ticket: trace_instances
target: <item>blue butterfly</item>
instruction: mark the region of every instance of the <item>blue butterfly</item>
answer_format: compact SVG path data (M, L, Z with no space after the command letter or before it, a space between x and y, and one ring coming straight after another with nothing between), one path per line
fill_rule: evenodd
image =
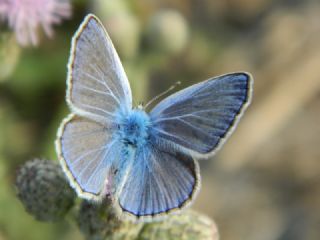
M166 98L159 103L148 113L140 106L133 109L131 91L127 77L113 45L101 22L93 15L88 15L81 25L73 38L68 68L67 91L66 99L72 113L63 121L58 131L56 147L60 162L70 183L80 197L98 201L104 198L107 194L111 195L115 208L121 216L125 215L131 219L145 221L177 211L189 205L194 199L200 189L200 177L197 159L210 157L220 148L233 131L244 111L250 103L253 80L249 73L233 73L213 78L191 86Z

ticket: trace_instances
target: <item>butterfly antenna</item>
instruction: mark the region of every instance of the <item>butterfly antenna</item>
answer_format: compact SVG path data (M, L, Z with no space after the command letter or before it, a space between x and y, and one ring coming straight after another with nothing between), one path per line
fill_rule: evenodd
M179 81L177 82L165 91L156 96L149 101L144 107L145 110L148 106L161 97L171 91L179 85L182 83Z

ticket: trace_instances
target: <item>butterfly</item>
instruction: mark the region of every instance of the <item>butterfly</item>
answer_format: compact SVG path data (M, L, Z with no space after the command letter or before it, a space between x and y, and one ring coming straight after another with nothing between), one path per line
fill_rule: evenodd
M195 199L200 187L200 178L198 160L212 156L222 146L233 131L243 113L250 103L253 80L250 74L244 72L232 73L209 79L179 91L160 101L148 114L142 106L133 107L131 90L128 80L116 51L104 27L96 16L88 14L73 37L68 67L67 89L66 100L72 113L62 121L57 134L56 149L62 167L71 185L76 191L79 197L95 201L100 201L109 195L120 217L125 216L133 220L148 221L185 208Z

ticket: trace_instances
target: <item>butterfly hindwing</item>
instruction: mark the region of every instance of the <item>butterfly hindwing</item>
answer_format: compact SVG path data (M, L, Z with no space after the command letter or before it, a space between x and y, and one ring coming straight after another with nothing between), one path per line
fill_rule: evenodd
M65 119L60 127L56 144L59 157L64 170L73 186L75 187L79 195L88 198L100 198L104 191L107 183L107 176L108 176L114 161L117 160L121 150L118 148L119 142L112 138L113 131L100 124L85 118L76 116L72 114Z
M67 101L74 113L90 118L96 121L103 122L113 120L115 111L119 108L127 110L131 109L132 101L131 90L124 70L117 54L109 37L100 21L94 15L88 15L73 38L71 52L68 67L68 80Z
M234 128L243 112L249 104L251 96L252 80L250 75L245 73L233 73L218 77L196 84L178 92L168 97L159 103L150 113L153 125L153 130L159 138L165 139L178 145L183 151L188 152L197 157L204 157L214 153L222 144L230 134Z
M128 174L127 178L122 190L117 197L118 206L124 214L140 219L145 219L166 214L170 212L178 210L184 207L194 199L200 184L199 170L198 163L191 157L176 150L173 146L162 144L155 140L136 152L134 163L131 170Z

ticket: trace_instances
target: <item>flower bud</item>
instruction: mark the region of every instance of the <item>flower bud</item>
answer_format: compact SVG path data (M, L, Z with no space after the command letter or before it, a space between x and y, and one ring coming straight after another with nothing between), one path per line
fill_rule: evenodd
M146 224L143 229L139 236L139 240L158 240L162 239L173 240L218 240L219 238L217 228L214 222L209 218L196 212L188 210L179 215L174 215L169 217L163 221Z
M19 169L16 180L17 194L24 206L26 210L38 220L45 221L53 221L61 219L68 211L73 206L75 197L76 196L74 192L69 186L59 165L52 161L36 159L27 162Z
M86 201L82 201L80 208L77 218L78 225L81 232L85 235L86 239L91 240L116 239L120 240L121 239L136 239L143 225L142 223L136 224L130 222L124 221L120 221L113 211L113 209L110 201L106 199L102 203L98 203Z
M97 203L86 201L82 201L77 219L78 225L81 231L85 236L87 240L105 240L110 239L125 240L129 239L144 240L215 240L219 239L217 228L214 222L207 217L193 211L186 211L179 215L168 216L161 221L157 221L145 223L142 222L136 223L129 221L123 221L118 218L113 211L112 204L109 200L105 200L101 203Z

